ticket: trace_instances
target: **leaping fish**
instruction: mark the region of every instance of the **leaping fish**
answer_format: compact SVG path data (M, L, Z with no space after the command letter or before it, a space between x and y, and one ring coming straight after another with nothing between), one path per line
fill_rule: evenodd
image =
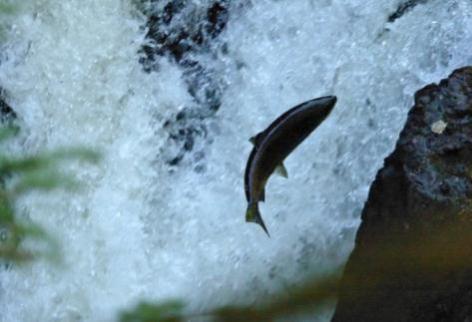
M310 100L294 107L282 114L263 131L254 136L250 140L254 145L247 162L244 181L246 198L248 202L246 214L246 222L253 222L259 224L269 236L270 236L259 211L258 202L265 200L265 186L268 179L273 172L276 171L283 176L287 178L287 172L283 164L284 159L314 130L319 126L330 113L334 106L337 100L335 96L327 96Z

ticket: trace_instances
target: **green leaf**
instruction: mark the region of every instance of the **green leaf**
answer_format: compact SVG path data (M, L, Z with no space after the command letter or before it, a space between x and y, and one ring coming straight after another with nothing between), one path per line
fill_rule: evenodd
M0 175L18 172L24 172L40 170L50 167L56 167L60 162L76 160L97 163L100 159L100 155L92 150L83 148L71 148L69 149L59 149L52 152L40 154L40 155L26 157L13 159L9 159L5 157L0 156Z
M69 190L78 188L79 184L68 175L62 174L59 170L62 162L82 161L92 163L98 162L100 158L99 154L89 149L83 148L64 148L25 157L12 157L0 154L0 237L0 258L17 262L21 262L31 260L40 256L59 263L59 244L44 230L39 226L33 223L20 221L14 210L16 200L26 193L33 191L48 191L58 188L64 188ZM18 133L18 129L9 127L10 128L0 128L0 142L11 138ZM38 249L25 249L26 242L33 240ZM6 179L11 180L5 186Z
M18 134L19 129L16 127L12 127L8 126L10 127L0 127L0 142L8 139L13 137Z
M55 189L60 187L62 188L66 188L70 190L74 189L78 187L78 183L67 176L56 173L50 172L41 171L37 171L24 176L11 188L12 196L16 196L27 193L32 190L38 190L47 191Z
M5 14L9 15L15 13L16 9L16 8L13 4L5 2L6 1L1 1L0 4L0 12L1 14Z
M120 322L179 322L184 321L182 317L182 311L184 307L183 303L179 301L174 300L170 300L159 304L152 304L145 302L139 303L136 308L131 311L127 312L123 312L120 317Z

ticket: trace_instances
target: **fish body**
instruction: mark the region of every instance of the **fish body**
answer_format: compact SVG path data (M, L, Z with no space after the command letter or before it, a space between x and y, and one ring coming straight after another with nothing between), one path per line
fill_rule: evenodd
M336 96L327 96L308 101L297 105L281 115L264 130L251 139L254 145L247 162L245 173L245 190L248 206L246 214L246 221L257 223L263 228L265 232L269 235L268 231L263 221L258 208L258 201L265 201L265 186L268 179L273 172L278 168L282 174L286 174L283 164L284 159L313 131L317 128L330 113L336 102Z

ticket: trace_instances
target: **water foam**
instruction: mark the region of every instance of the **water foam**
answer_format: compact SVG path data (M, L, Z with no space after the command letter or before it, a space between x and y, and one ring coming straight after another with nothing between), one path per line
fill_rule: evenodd
M424 84L444 77L454 68L472 62L464 49L472 34L469 27L472 5L466 1L433 1L417 7L390 25L385 22L400 1L300 1L296 4L266 0L254 2L231 19L220 41L227 42L227 52L218 52L218 70L223 70L226 89L219 113L207 123L212 143L206 146L206 172L195 172L190 163L174 169L165 164L161 152L170 148L162 123L171 115L191 101L179 67L163 58L158 73L145 74L138 63L138 49L143 39L142 18L128 1L55 1L39 0L30 2L17 17L6 52L9 58L0 65L0 83L8 92L26 133L21 148L26 151L75 144L97 147L105 155L99 168L72 167L85 185L82 194L30 195L21 202L31 218L51 230L62 243L65 263L60 269L43 262L0 272L0 316L3 321L113 321L116 311L142 298L157 300L175 296L187 300L191 310L201 310L228 303L251 303L268 294L288 289L308 276L342 265L353 245L353 239L370 182L393 145L412 103L412 93ZM329 119L286 160L290 180L271 178L261 211L273 237L269 240L257 226L244 223L245 203L242 176L250 146L248 138L269 124L278 114L301 101L326 94L338 95L338 103Z

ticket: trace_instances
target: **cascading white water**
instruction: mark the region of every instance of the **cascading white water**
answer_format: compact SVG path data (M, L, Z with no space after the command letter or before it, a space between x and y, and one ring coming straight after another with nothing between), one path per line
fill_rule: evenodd
M230 303L252 303L269 294L285 290L309 277L341 265L349 254L369 185L394 143L412 103L412 94L423 85L443 78L455 68L472 63L468 46L472 37L472 3L466 0L430 0L392 23L385 22L401 1L391 0L254 1L232 17L218 41L226 41L228 51L214 62L226 83L221 109L208 123L212 143L205 146L205 172L195 172L190 161L170 170L162 155L170 146L162 123L191 101L182 77L182 68L162 58L158 72L144 73L138 61L138 51L144 39L144 19L133 6L136 1L94 0L71 1L33 0L24 4L13 23L0 68L0 85L8 92L9 100L19 116L24 135L17 149L32 151L66 145L85 145L101 150L104 158L98 167L72 166L83 185L82 193L30 194L20 204L32 219L48 229L62 243L64 263L60 268L42 261L26 266L0 271L0 321L114 321L118 310L127 308L140 299L159 300L171 298L183 298L194 312ZM269 240L258 226L244 223L246 203L243 190L243 171L250 148L248 138L265 127L283 111L304 100L327 94L336 94L339 100L331 116L286 161L290 179L271 178L261 211L272 236Z

